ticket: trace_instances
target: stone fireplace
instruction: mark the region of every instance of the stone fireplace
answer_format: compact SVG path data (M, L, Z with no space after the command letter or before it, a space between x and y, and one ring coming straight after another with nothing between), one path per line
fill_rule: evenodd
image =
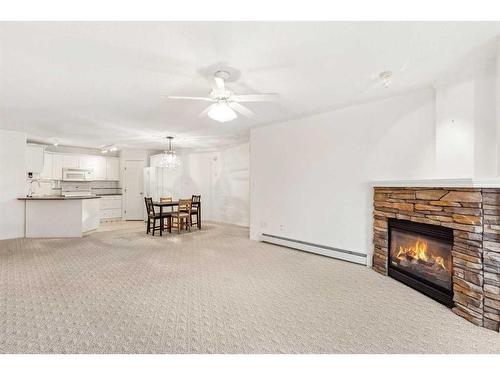
M387 186L374 187L374 211L373 230L374 238L373 267L375 271L392 277L452 308L453 312L479 326L498 331L500 326L500 188L391 187Z

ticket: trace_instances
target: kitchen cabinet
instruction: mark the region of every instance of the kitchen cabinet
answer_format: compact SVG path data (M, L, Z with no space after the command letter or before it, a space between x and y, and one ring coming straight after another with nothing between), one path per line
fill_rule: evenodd
M37 147L27 152L27 156L30 160L28 164L34 173L40 173L40 178L47 179L62 180L62 168L73 168L88 169L93 171L93 179L97 181L106 181L104 180L116 181L120 181L120 159L116 157L106 157L97 155L71 154L48 152L43 152L41 157L38 148L43 146L33 145Z
M62 180L62 170L65 168L80 168L80 159L79 155L75 154L70 154L54 153L53 156L53 162L52 160L53 165L52 169L53 173L53 179L58 180Z
M41 180L42 179L53 179L53 162L54 154L50 152L45 152L44 155L44 163L42 171L40 175Z
M62 180L62 176L63 160L64 155L55 153L53 154L52 163L52 178L55 180Z
M93 159L94 157L90 155L81 155L79 159L79 168L93 170L95 164Z
M67 154L53 153L52 162L52 178L55 180L62 180L62 168L79 168L80 161L79 160L79 156L75 154Z
M112 196L102 196L100 200L100 218L101 222L104 221L109 221L114 220L121 219L122 215L122 195L114 195Z
M80 163L80 159L79 155L73 154L62 154L63 156L62 168L79 168Z
M92 170L93 174L93 180L106 180L106 158L101 156L91 155L80 155L79 168Z
M113 157L107 157L106 160L106 179L116 181L120 180L120 162L119 158Z
M40 173L43 171L44 163L44 145L28 144L26 150L26 172Z

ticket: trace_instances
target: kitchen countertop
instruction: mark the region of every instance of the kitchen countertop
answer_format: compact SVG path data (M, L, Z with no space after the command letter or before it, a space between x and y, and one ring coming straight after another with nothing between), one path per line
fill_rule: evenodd
M28 197L16 198L19 200L74 200L93 199L98 199L102 197L98 196L84 196L74 197L54 196L36 196L32 197Z

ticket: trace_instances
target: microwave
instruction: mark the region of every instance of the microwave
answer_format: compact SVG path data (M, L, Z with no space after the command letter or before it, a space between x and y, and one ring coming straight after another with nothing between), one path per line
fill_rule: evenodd
M88 169L67 168L63 168L62 171L62 180L65 181L92 181L93 179L93 171Z

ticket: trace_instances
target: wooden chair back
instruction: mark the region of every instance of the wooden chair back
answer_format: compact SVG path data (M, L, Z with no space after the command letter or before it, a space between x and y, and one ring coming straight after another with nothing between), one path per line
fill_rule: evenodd
M192 202L195 203L199 203L201 200L201 195L192 195Z
M191 199L179 199L178 204L178 212L184 212L190 214L191 212L192 207L192 203Z
M155 211L154 210L153 201L151 197L145 197L145 203L148 216L153 215L154 215Z

